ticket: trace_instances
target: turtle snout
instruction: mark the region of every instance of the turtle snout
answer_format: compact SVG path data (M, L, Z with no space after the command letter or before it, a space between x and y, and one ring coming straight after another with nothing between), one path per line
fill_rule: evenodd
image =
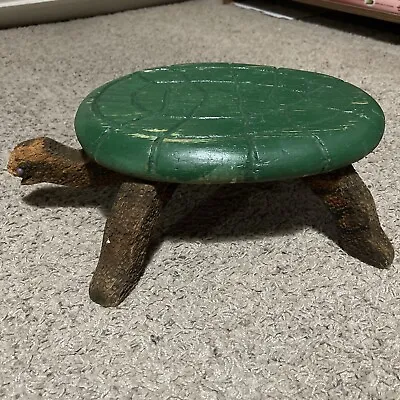
M21 184L27 184L31 183L29 181L31 178L31 176L27 174L27 169L23 167L17 167L14 172L14 175L20 178L22 178Z
M11 159L7 168L8 172L14 176L21 178L22 178L21 184L31 184L32 174L28 171L32 170L28 162L24 162L17 164L15 162L11 162Z

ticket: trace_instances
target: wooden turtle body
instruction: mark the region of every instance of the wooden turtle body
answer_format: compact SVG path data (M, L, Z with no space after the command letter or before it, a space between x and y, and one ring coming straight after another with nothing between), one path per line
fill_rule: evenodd
M373 150L381 139L384 129L384 114L375 100L361 89L333 77L305 71L254 65L214 63L169 66L140 71L108 83L89 94L79 107L75 120L75 128L78 140L89 157L110 170L147 180L182 183L223 183L256 182L301 177L335 170L359 160Z
M342 247L349 254L376 267L387 268L395 256L392 245L381 228L372 196L351 164L365 156L377 146L384 132L384 114L375 100L359 88L330 76L304 71L246 64L204 63L167 66L136 72L105 84L88 95L77 110L74 128L83 150L75 150L47 138L37 138L19 144L11 154L8 166L9 172L22 178L23 185L44 182L74 186L121 184L119 192L106 224L100 258L90 286L90 298L104 306L116 306L123 301L138 281L144 269L147 250L157 221L164 205L171 197L178 183L211 184L266 181L302 178L322 200L335 217Z

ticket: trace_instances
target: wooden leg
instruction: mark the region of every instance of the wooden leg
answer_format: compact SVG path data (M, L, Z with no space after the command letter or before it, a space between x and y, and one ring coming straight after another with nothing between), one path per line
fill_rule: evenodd
M316 195L320 197L335 218L339 233L339 245L350 255L370 265L380 268L388 268L394 259L394 249L388 238L381 228L374 201L370 192L352 165L333 172L304 178L305 181Z
M106 223L99 261L91 282L89 291L90 297L93 301L105 307L117 306L125 299L137 283L144 270L147 253L151 237L163 207L171 197L176 187L175 185L165 184L140 184L125 182L121 186L109 216Z

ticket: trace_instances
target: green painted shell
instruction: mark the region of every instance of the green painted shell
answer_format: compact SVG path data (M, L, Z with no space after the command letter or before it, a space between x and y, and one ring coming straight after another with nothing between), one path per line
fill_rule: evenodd
M77 110L75 128L78 139L86 153L98 163L112 170L146 180L188 183L217 183L266 181L300 177L334 170L359 160L375 148L384 133L384 115L376 101L361 89L336 78L311 72L266 66L220 63L205 63L168 66L140 71L110 82L90 93Z

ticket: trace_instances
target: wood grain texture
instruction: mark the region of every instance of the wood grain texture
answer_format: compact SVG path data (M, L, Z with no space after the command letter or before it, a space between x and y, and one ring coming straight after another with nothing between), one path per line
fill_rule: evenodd
M313 176L304 179L311 189L323 202L335 219L339 234L339 243L343 250L352 256L370 265L380 268L388 268L394 260L394 248L381 227L372 195L352 165L338 170L330 173Z
M16 146L10 154L9 161L7 166L8 172L15 176L22 178L21 184L26 185L31 185L44 182L74 187L103 186L113 184L119 184L130 179L130 178L114 172L102 167L88 158L84 152L64 145L52 139L45 137L41 137L22 142Z
M92 279L89 290L90 298L97 303L105 307L117 306L125 299L140 279L145 267L146 256L148 251L151 238L160 216L161 210L170 198L175 190L175 185L163 184L148 184L138 185L134 183L127 182L122 184L118 193L105 227L100 258Z

